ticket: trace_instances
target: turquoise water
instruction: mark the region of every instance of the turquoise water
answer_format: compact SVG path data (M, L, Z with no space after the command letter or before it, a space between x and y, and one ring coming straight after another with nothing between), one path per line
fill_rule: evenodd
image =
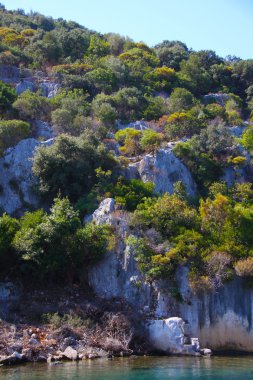
M230 380L234 379L239 380L253 380L253 357L247 356L239 357L223 357L203 358L155 357L120 359L109 360L101 359L79 363L66 363L59 365L33 364L8 368L0 367L0 380L88 380L156 380L171 379L190 380L188 379L207 380L214 379L221 380L225 379Z

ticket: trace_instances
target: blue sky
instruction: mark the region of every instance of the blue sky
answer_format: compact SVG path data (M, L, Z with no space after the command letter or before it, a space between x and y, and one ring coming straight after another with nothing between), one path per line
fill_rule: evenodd
M137 41L144 41L151 46L165 39L172 40L180 40L195 50L206 49L214 50L223 57L229 54L239 56L244 59L253 58L253 0L124 0L0 0L8 9L22 8L26 11L34 10L57 18L61 17L70 20L76 21L89 28L103 33L114 32L130 37Z

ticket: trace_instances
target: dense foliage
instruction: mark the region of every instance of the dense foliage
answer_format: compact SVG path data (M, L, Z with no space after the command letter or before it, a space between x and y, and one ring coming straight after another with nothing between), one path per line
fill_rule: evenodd
M0 218L0 272L17 275L32 273L35 278L73 281L79 270L98 260L107 248L107 236L117 234L103 225L83 224L80 218L92 212L105 197L115 198L117 210L128 212L131 217L131 235L127 240L133 247L140 268L150 281L161 278L174 279L178 265L187 265L192 287L203 289L220 286L234 274L248 278L253 277L253 192L252 188L253 172L252 164L253 146L253 59L245 60L234 57L221 58L212 50L193 51L180 41L165 41L153 47L113 33L99 34L71 21L46 17L36 12L25 14L24 10L9 11L0 5L0 64L5 69L16 68L23 83L27 76L34 79L34 91L27 90L17 95L12 84L0 83L0 155L23 139L34 135L37 121L49 123L56 137L51 143L37 149L33 162L33 173L37 180L36 191L46 212L42 210L28 211L19 219L3 214ZM158 149L169 147L190 171L197 185L196 199L188 198L185 187L182 182L175 183L173 194L156 195L155 184L131 177L133 166L146 154L151 161ZM43 80L57 84L58 92L51 98L46 97L39 85ZM143 121L136 126L135 120Z
M79 275L80 266L86 265L87 266L99 259L103 254L107 246L107 241L109 234L109 228L103 225L97 226L90 224L82 225L78 212L73 207L67 198L56 198L48 215L40 209L34 212L26 212L20 221L5 214L0 219L0 229L1 233L0 246L0 252L1 272L8 270L9 266L13 267L18 274L17 267L19 266L22 272L35 278L62 281L67 281L72 282L74 277Z

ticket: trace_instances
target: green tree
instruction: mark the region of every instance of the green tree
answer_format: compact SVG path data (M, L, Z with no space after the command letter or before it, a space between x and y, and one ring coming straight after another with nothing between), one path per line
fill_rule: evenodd
M16 264L18 260L18 258L15 252L13 245L13 240L15 235L19 228L19 223L17 219L13 218L6 214L3 214L0 218L0 272L7 274L10 272L12 266Z
M103 146L99 144L95 137L88 133L84 133L78 138L66 135L62 135L58 137L53 145L46 147L42 147L38 149L34 158L33 171L39 181L39 190L41 194L49 198L56 197L59 191L63 196L67 196L73 201L77 201L77 199L87 193L97 181L96 173L96 169L101 166L105 170L110 169L114 166L115 162L111 155L107 152Z
M21 229L15 238L15 248L21 252L23 259L35 265L41 278L47 276L52 279L66 281L66 277L70 283L73 279L73 276L78 273L79 265L87 265L99 258L106 248L107 234L107 229L102 226L88 225L82 227L78 213L72 206L67 198L56 198L52 207L49 215L36 215L32 222L27 222L28 216L31 220L31 214L27 214L23 220Z
M15 100L17 96L16 95L15 90L10 86L1 81L0 82L0 109L3 113L4 112L9 108L10 108L12 104Z
M115 185L113 184L109 186L110 192L112 197L116 199L116 202L126 207L127 211L134 211L139 204L143 203L145 199L154 196L154 184L150 182L145 183L140 180L135 180L135 179L128 181L123 179L119 179Z
M90 38L90 43L89 47L87 51L88 55L91 55L97 57L102 57L108 55L110 52L110 45L108 42L101 38L97 35L93 34Z
M172 93L169 99L169 110L171 113L180 112L188 110L193 107L196 102L196 100L191 92L184 88L175 88Z

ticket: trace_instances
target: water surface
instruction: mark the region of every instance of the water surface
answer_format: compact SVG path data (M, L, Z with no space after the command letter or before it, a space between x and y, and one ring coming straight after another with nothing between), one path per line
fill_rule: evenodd
M151 357L112 359L114 360L102 359L86 361L78 363L72 363L68 362L58 365L36 364L32 364L15 367L0 367L0 380L102 380L164 380L168 379L179 380L187 380L191 379L204 380L214 379L221 380L225 379L228 380L242 380L253 379L253 356L240 356L236 357L191 358L183 357Z

